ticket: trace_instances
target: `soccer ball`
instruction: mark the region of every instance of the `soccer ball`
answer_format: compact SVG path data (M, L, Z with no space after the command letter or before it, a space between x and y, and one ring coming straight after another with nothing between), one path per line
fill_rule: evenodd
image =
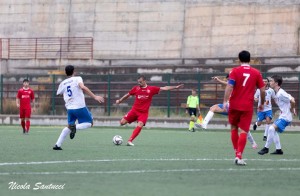
M115 135L112 140L115 145L121 145L123 142L123 140L121 136L119 135Z

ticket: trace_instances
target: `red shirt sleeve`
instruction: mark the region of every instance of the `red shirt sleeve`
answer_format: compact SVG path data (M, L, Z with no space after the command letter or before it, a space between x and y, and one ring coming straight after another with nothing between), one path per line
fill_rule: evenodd
M160 87L155 86L151 86L151 92L153 92L153 95L158 94L160 91Z
M137 89L141 87L135 86L134 86L129 92L130 95L135 95L137 90L139 90Z
M16 98L21 99L21 90L19 88Z

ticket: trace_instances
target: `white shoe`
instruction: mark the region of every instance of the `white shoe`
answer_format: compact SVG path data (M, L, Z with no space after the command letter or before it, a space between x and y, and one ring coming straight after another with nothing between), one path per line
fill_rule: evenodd
M258 146L255 141L252 145L252 149L257 149L258 147Z
M134 146L134 144L132 142L128 141L127 144L127 146Z
M207 124L203 124L205 123L201 124L201 126L203 129L207 129Z
M245 161L243 159L239 159L237 156L234 161L236 165L245 166L247 165Z

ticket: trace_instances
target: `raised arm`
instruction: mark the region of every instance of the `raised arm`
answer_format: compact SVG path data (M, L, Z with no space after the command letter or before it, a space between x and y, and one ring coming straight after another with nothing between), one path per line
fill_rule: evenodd
M182 88L184 85L185 84L179 84L181 85L173 86L168 86L160 87L160 90L166 91L171 90Z
M94 99L100 103L103 103L104 102L104 98L102 96L98 96L94 94L91 90L82 83L80 81L79 86L86 94L87 94Z
M227 85L227 82L222 80L215 76L213 77L212 78L212 79L222 84Z

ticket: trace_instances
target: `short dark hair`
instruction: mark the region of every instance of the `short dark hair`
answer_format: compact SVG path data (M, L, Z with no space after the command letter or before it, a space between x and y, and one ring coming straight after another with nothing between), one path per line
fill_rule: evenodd
M269 84L269 78L267 77L263 79L266 79Z
M29 82L29 81L26 77L23 81L23 84L25 82Z
M282 76L277 75L274 75L270 77L274 80L274 82L278 83L278 87L279 85L280 87L283 82Z
M248 63L250 62L250 58L251 58L250 52L249 52L245 50L244 50L240 52L239 55L239 59L241 62Z
M67 76L72 76L74 72L74 66L72 65L67 65L65 68L65 72Z
M146 77L144 75L140 75L139 74L138 79L143 78L141 79L146 80Z

